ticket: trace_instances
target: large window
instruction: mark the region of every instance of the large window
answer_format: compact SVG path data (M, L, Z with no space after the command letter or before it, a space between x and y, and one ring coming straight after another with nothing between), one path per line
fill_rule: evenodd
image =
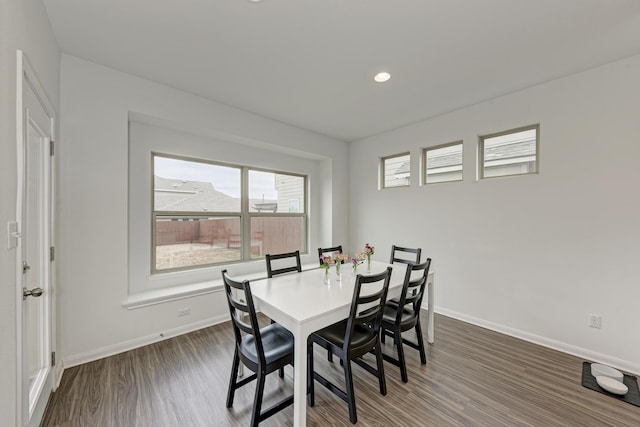
M251 168L246 166L219 164L202 160L176 157L153 153L153 213L152 272L162 272L244 261L262 257L267 253L277 253L298 250L306 253L307 219L306 211L307 201L307 181L305 176Z
M453 181L463 181L463 142L460 141L452 143L424 149L422 158L423 164L422 170L424 171L423 180L423 184L429 184Z
M539 124L488 135L481 136L479 140L479 169L479 178L485 178L510 175L538 173L539 126Z
M380 163L380 188L386 188L409 186L410 184L410 153L403 153L381 158Z

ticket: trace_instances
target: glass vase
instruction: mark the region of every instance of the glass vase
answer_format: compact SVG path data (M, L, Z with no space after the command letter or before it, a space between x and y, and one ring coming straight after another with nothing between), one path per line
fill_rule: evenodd
M336 267L336 272L337 280L340 281L342 280L341 265L341 264L338 260L335 265Z
M367 273L371 273L371 258L369 255L367 258Z
M323 283L328 285L329 283L330 285L329 268L324 268L324 270Z

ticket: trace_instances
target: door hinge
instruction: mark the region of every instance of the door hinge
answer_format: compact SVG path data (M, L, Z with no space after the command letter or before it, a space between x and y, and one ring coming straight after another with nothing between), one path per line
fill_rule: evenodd
M54 144L55 146L54 140L50 140L50 156L54 156Z
M57 353L53 352L51 354L51 366L55 366L56 362L56 354Z
M50 247L50 260L51 262L55 260L55 249L52 245L52 247Z

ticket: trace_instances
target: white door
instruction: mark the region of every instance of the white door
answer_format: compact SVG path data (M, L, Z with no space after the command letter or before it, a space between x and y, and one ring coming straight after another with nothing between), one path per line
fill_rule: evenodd
M24 72L18 78L18 112L22 126L18 133L18 162L20 174L18 193L17 216L19 225L18 276L18 335L22 339L18 349L18 362L22 378L18 393L20 426L39 425L48 399L54 385L53 354L53 275L52 260L53 224L52 217L53 169L52 144L54 128L53 111L25 58L19 53L18 57Z

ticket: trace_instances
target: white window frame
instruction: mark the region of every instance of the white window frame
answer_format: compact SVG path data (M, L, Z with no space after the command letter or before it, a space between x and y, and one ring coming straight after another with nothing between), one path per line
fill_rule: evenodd
M540 124L535 124L511 129L499 132L483 135L480 136L478 142L478 151L477 156L478 160L477 167L477 180L493 178L498 178L512 176L527 175L538 174L540 167ZM492 176L485 176L485 148L484 144L487 139L493 138L520 132L526 131L529 130L536 130L535 141L535 152L533 160L535 166L533 171L517 173L504 174Z
M379 189L401 188L410 187L411 183L411 152L404 152L387 156L381 157L379 163ZM385 177L386 175L386 161L400 157L404 157L405 156L410 156L408 161L410 166L406 184L390 186L387 186Z
M461 140L451 142L430 147L426 147L422 149L421 164L422 176L421 185L431 185L452 182L461 182L464 178L464 147L462 139ZM460 179L451 179L442 181L430 182L428 180L428 165L427 156L428 152L460 145L462 158L460 165L449 166L442 168L442 173L451 172L460 172Z

